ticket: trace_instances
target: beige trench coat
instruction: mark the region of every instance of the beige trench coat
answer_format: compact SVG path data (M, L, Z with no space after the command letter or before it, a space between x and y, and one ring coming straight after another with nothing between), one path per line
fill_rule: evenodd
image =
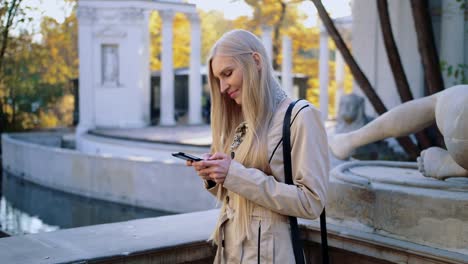
M285 184L282 143L278 145L282 137L283 119L291 99L287 98L281 102L273 117L268 136L268 158L274 153L270 163L271 170L273 175L267 175L260 170L245 167L237 161L232 161L223 186L227 191L223 199L227 209L220 214L220 233L219 242L215 263L272 263L284 264L295 263L291 241L289 227L288 215L304 218L313 219L318 218L326 203L329 167L327 138L319 110L311 105L297 112L308 103L303 100L296 104L292 113L291 139L293 180L295 185ZM252 240L233 241L232 219L236 213L230 208L235 208L229 198L231 192L237 193L255 203L251 221ZM219 186L217 185L208 189L215 196Z

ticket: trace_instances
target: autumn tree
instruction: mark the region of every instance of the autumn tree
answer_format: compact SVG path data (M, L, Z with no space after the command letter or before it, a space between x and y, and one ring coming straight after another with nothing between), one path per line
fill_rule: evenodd
M1 107L3 115L2 130L16 130L71 125L73 106L73 100L71 80L78 77L77 36L77 27L76 16L74 12L61 23L46 17L42 20L40 31L42 41L33 40L34 34L23 30L19 35L9 36L8 46L5 50L3 61L3 66L0 72L2 77L0 91Z
M22 6L23 0L1 0L0 3L0 135L6 128L8 119L5 112L5 104L7 100L6 96L9 94L5 90L4 77L3 71L5 60L5 55L10 44L11 34L12 30L26 21L32 19L27 17L25 11L32 8L28 6Z

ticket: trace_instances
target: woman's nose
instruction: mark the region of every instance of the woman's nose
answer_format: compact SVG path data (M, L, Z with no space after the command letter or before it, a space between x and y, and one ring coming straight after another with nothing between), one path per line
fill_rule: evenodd
M221 80L220 83L221 94L222 93L224 93L229 87L228 83L225 81Z

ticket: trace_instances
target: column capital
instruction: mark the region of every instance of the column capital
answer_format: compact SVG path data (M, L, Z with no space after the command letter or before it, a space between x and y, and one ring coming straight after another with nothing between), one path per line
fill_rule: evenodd
M160 11L160 15L164 22L165 21L172 21L174 17L175 13L173 10L163 10L165 11Z

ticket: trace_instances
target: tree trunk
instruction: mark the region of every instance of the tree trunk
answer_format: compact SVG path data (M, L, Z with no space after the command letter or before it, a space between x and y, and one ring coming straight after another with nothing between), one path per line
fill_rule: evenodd
M444 89L444 85L442 75L440 70L440 66L438 54L435 44L430 13L429 12L428 1L424 0L411 0L411 5L418 42L418 47L424 68L425 77L428 87L429 94L434 94Z
M440 68L440 64L437 50L435 44L431 18L428 3L426 0L411 0L411 5L418 43L418 47L423 65L425 78L428 89L428 94L430 95L438 92L444 90L444 86L442 74ZM436 125L432 125L429 129L425 129L434 131L435 142L438 147L445 147L443 137Z
M323 23L332 39L333 39L336 46L342 55L345 61L349 67L353 76L363 92L369 100L378 114L384 114L387 110L385 106L377 94L353 57L333 23L326 10L320 0L311 0L314 4ZM413 160L419 155L419 150L413 143L409 137L396 138L399 143Z
M4 131L5 133L6 122L5 122L6 120L3 109L3 103L0 97L0 136Z
M387 55L389 62L400 98L403 103L414 99L405 73L401 61L398 49L393 35L388 9L388 4L387 0L377 0L377 6L381 28L385 46ZM424 130L415 134L416 137L423 150L432 146L431 142Z
M280 43L279 39L280 35L280 29L283 23L284 17L285 19L286 8L286 4L282 1L280 1L281 7L281 11L279 21L276 26L275 25L273 40L274 38L273 45L273 53L272 57L273 63L273 67L275 70L279 70L279 66L277 62L276 57L279 53L279 47Z
M9 32L13 23L14 19L16 16L19 6L20 5L22 0L13 0L10 6L7 5L7 12L6 23L4 29L2 33L2 40L0 50L0 74L2 69L4 57L8 43L8 38Z

